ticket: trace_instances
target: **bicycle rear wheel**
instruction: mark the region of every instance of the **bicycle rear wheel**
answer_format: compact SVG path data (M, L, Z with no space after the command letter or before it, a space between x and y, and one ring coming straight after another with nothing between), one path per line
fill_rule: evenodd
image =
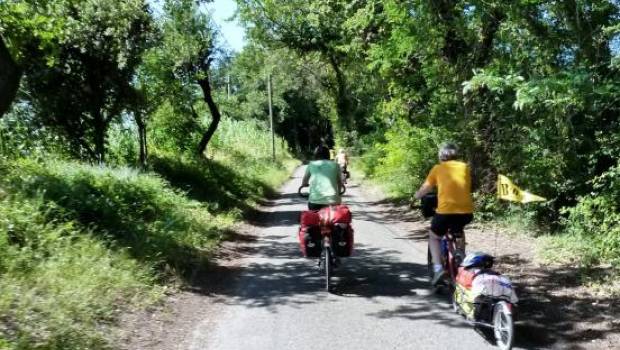
M514 340L514 325L511 311L507 302L503 301L499 301L494 307L493 314L493 330L497 346L503 350L511 350Z

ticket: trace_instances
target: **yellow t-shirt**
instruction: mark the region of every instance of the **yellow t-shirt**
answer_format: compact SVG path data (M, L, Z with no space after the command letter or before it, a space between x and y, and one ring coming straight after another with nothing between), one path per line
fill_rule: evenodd
M471 177L468 165L459 161L445 161L433 167L426 179L426 184L437 188L438 194L438 207L436 212L440 214L468 214L473 213L473 204L471 196Z

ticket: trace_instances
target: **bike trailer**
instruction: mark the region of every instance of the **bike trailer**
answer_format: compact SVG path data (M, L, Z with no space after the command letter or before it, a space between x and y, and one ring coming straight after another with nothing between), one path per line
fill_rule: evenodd
M478 321L489 322L492 314L492 304L493 300L505 300L513 304L517 303L518 299L509 279L490 269L468 268L460 266L458 272L456 279L456 286L454 294L454 300L459 306L467 318Z
M300 217L300 226L298 234L298 238L301 251L304 257L314 258L319 257L322 249L321 244L320 219L319 214L315 211L302 211Z

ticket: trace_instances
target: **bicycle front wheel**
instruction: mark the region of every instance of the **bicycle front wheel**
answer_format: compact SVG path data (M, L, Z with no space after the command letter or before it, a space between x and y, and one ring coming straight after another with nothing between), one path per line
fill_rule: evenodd
M503 350L508 350L512 349L514 338L514 326L511 309L506 301L500 301L494 306L493 317L493 327L496 343L499 348Z

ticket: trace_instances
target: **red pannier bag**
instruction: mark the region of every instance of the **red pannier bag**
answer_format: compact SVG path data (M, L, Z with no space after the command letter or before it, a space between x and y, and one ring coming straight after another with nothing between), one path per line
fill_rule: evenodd
M321 252L321 238L322 240L320 229L320 215L315 211L303 211L300 215L300 226L298 234L298 238L301 251L304 257L319 257Z
M350 224L338 223L333 225L332 240L332 247L334 252L336 256L341 257L347 257L351 256L353 252L354 238L354 231Z
M350 224L352 220L352 216L350 211L348 207L345 205L337 205L331 207L332 214L331 221L333 223L343 223Z
M345 205L336 205L321 209L319 212L320 219L332 226L332 247L336 256L343 257L347 257L352 256L354 240L354 231L351 226L352 216L349 208Z

